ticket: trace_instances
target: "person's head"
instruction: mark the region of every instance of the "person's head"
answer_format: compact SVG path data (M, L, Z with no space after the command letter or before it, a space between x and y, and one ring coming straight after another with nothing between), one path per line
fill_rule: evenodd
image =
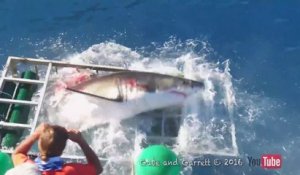
M66 145L66 142L68 138L68 134L67 130L63 127L56 125L47 125L44 129L40 135L38 144L40 155L42 160L46 160L51 157L60 156L62 153Z

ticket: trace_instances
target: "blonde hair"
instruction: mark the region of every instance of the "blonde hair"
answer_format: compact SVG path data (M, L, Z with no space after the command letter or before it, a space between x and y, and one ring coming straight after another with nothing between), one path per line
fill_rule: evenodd
M39 140L39 148L40 156L43 161L46 161L48 158L61 155L66 145L66 142L68 138L68 134L67 130L63 127L56 125L48 125L41 134Z

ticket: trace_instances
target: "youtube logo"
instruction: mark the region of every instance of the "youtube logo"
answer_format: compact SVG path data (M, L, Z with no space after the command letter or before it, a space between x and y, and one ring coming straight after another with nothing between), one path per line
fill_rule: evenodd
M260 164L262 168L267 169L280 169L282 165L282 158L280 154L263 154L265 155L261 155L261 160L260 158L261 163L262 164Z

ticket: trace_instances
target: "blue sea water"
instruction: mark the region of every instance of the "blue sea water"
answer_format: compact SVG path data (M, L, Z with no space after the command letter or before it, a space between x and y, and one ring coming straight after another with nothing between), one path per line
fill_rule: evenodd
M29 57L45 57L49 59L60 59L71 53L80 52L95 44L107 41L112 41L130 48L152 51L156 44L161 45L171 40L181 41L194 40L205 41L211 49L210 61L221 61L230 60L231 74L234 80L234 86L237 91L237 104L250 103L256 104L259 110L253 112L242 105L236 110L241 114L246 113L253 117L250 122L236 116L235 120L239 150L244 159L248 156L257 157L265 153L278 153L283 155L283 168L277 171L269 170L264 170L259 167L249 167L247 163L241 167L217 167L195 168L193 174L197 175L206 174L262 174L267 175L276 174L293 175L300 174L300 170L297 162L300 157L300 120L299 116L300 92L300 9L300 1L286 1L214 0L192 0L188 1L170 0L142 0L104 1L89 0L85 1L51 0L40 1L36 0L25 1L9 0L0 0L0 64L3 65L9 55Z

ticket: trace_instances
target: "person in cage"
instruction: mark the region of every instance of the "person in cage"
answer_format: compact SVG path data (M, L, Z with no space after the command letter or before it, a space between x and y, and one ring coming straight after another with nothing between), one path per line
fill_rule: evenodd
M97 175L102 173L103 169L99 160L97 156L85 140L81 134L78 130L68 130L65 128L57 125L53 125L42 123L37 128L34 133L29 136L19 144L12 155L12 159L15 166L15 168L7 172L6 175L18 175L18 171L23 175L27 171L32 175L38 174L47 175ZM87 164L81 163L64 163L63 159L60 157L65 149L66 143L68 139L72 141L77 143L81 148L87 160ZM28 152L32 146L38 140L39 155L36 159L32 160L27 156Z

